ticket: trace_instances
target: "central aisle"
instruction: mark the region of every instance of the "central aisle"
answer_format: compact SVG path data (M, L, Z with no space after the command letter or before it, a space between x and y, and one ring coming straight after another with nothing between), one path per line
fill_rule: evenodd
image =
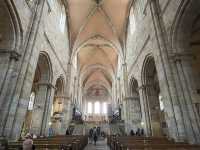
M89 143L84 150L110 150L110 149L107 145L106 140L98 140L96 145Z

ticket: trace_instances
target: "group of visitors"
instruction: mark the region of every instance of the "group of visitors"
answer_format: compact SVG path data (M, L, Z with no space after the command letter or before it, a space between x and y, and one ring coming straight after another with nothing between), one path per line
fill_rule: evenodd
M98 137L102 135L101 128L99 127L94 127L90 129L89 132L89 142L92 143L94 142L95 146L98 139Z
M142 129L138 128L135 133L133 129L130 131L130 136L144 136L144 129Z

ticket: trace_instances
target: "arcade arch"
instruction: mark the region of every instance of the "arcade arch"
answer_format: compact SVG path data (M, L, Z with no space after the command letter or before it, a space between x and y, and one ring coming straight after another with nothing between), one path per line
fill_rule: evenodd
M50 100L50 95L51 91L50 91L52 75L52 72L50 60L47 54L42 52L41 52L39 56L34 78L32 88L32 92L30 93L35 93L34 104L32 110L28 110L26 116L26 118L24 124L25 129L28 129L28 131L38 135L41 135L46 133L48 129L47 128L48 113Z
M190 1L190 2L182 4L180 11L175 19L174 25L172 31L172 37L171 35L173 53L174 67L174 71L177 78L176 82L179 89L180 106L183 111L183 118L185 129L185 133L189 140L193 142L197 142L200 138L199 133L200 135L200 119L199 121L200 112L199 114L200 106L199 92L200 82L199 74L200 72L199 68L200 62L200 55L199 51L200 47L200 34L199 30L200 26L200 12L199 8L200 2L198 1ZM190 120L189 122L188 124L188 120Z
M147 56L147 57L144 63L142 75L143 88L145 88L145 93L144 93L146 97L146 102L145 100L146 106L147 106L145 111L147 112L148 117L146 124L149 124L150 128L150 135L155 136L167 136L168 134L167 124L165 118L164 108L162 96L159 84L158 76L155 63L153 56ZM162 108L160 107L161 105L162 107Z

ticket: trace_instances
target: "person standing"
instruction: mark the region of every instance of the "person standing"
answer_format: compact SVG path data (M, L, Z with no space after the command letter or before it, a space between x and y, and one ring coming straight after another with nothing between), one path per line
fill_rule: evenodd
M97 133L96 127L94 127L93 134L93 138L95 146L96 145L97 139L98 138Z
M68 128L66 131L66 135L65 133L66 137L68 135L70 135Z
M135 134L133 130L130 131L130 136L134 136Z
M49 129L49 136L53 136L54 132L53 133L53 128L51 126Z
M89 142L93 143L92 142L93 134L93 130L92 127L89 131Z

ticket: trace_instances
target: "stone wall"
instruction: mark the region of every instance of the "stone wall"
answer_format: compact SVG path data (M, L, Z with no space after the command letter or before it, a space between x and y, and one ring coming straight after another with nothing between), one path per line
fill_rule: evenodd
M46 100L50 107L52 104L55 89L54 87L58 78L62 76L64 80L64 84L65 91L63 96L65 96L64 105L70 105L67 93L68 78L69 48L67 18L64 32L61 31L59 26L62 9L61 5L61 1L56 1L52 8L46 1L26 1L16 1L12 4L8 1L5 5L3 1L0 5L3 9L8 9L8 6L12 8L16 8L15 16L13 18L9 18L9 16L5 17L9 21L2 20L1 21L2 23L1 28L6 32L6 27L10 27L8 25L13 25L13 30L10 28L10 33L20 32L20 35L11 35L7 32L3 38L3 39L10 38L8 41L12 42L12 39L16 40L14 36L22 38L18 46L17 44L13 46L16 53L16 58L19 54L20 57L14 60L14 64L10 64L9 59L1 59L1 65L4 69L6 64L10 67L16 68L13 70L9 70L6 75L1 74L1 80L4 84L2 87L5 94L1 94L1 98L2 106L6 105L6 108L0 110L4 114L1 119L1 135L13 138L17 138L20 134L27 109L29 98L32 86L36 68L38 61L39 56L41 53L46 55L50 64L51 76L49 83L46 83L50 89L50 97ZM63 134L68 125L69 121L70 120L65 118L63 124L62 128ZM49 114L46 118L46 128L43 134L48 134L48 124L50 120ZM5 88L6 84L6 80L9 76L13 76L15 74L16 77L7 83L8 88ZM9 47L4 47L6 44L3 40L0 44L2 48L9 51L12 49ZM16 29L15 24L9 23L15 21L16 17L17 17L19 28ZM2 50L0 52L3 57L9 53ZM68 117L68 114L64 114L64 117ZM49 113L51 112L51 108L48 108ZM69 110L65 110L65 113L70 111ZM17 31L13 32L14 28ZM3 104L5 100L7 103ZM6 45L12 45L11 43ZM2 16L1 19L4 19Z
M148 130L151 130L151 127L148 127L148 114L146 114L148 111L148 98L146 98L145 91L148 89L146 84L145 86L144 70L145 72L144 65L146 60L148 64L148 58L153 57L156 65L156 69L158 73L158 77L161 95L164 97L165 113L165 118L167 123L169 135L167 135L174 138L177 140L181 140L186 139L192 143L199 142L197 138L193 138L199 136L199 131L198 129L199 125L199 121L192 121L191 125L185 122L187 119L192 120L196 117L196 113L195 107L191 107L192 100L186 99L179 97L182 93L183 95L189 92L184 90L180 93L180 85L181 81L177 79L182 78L180 73L177 78L177 74L175 71L174 65L172 59L172 55L174 54L172 46L176 37L174 37L176 28L181 27L176 25L177 23L178 16L184 15L189 18L194 18L194 14L190 11L196 11L192 6L196 1L176 1L170 0L166 1L164 0L156 1L152 0L147 3L144 7L140 5L140 1L134 1L133 6L133 13L129 16L130 18L132 14L135 18L135 23L136 29L132 35L130 29L130 24L128 27L126 47L126 60L129 83L133 76L137 81L138 81L141 107L142 111L142 122L146 122L143 127L146 129L146 134L150 134ZM191 91L190 93L195 100L198 97L193 93L196 91ZM182 85L188 87L192 86L192 81L190 80L187 85ZM188 12L184 12L184 7L189 9ZM188 115L183 114L187 112L192 114ZM195 5L200 5L197 1ZM189 28L185 28L185 30L189 30ZM186 103L182 104L184 100ZM192 133L188 131L195 131ZM128 115L126 113L126 118ZM182 83L186 81L182 81ZM124 107L127 108L128 106Z

